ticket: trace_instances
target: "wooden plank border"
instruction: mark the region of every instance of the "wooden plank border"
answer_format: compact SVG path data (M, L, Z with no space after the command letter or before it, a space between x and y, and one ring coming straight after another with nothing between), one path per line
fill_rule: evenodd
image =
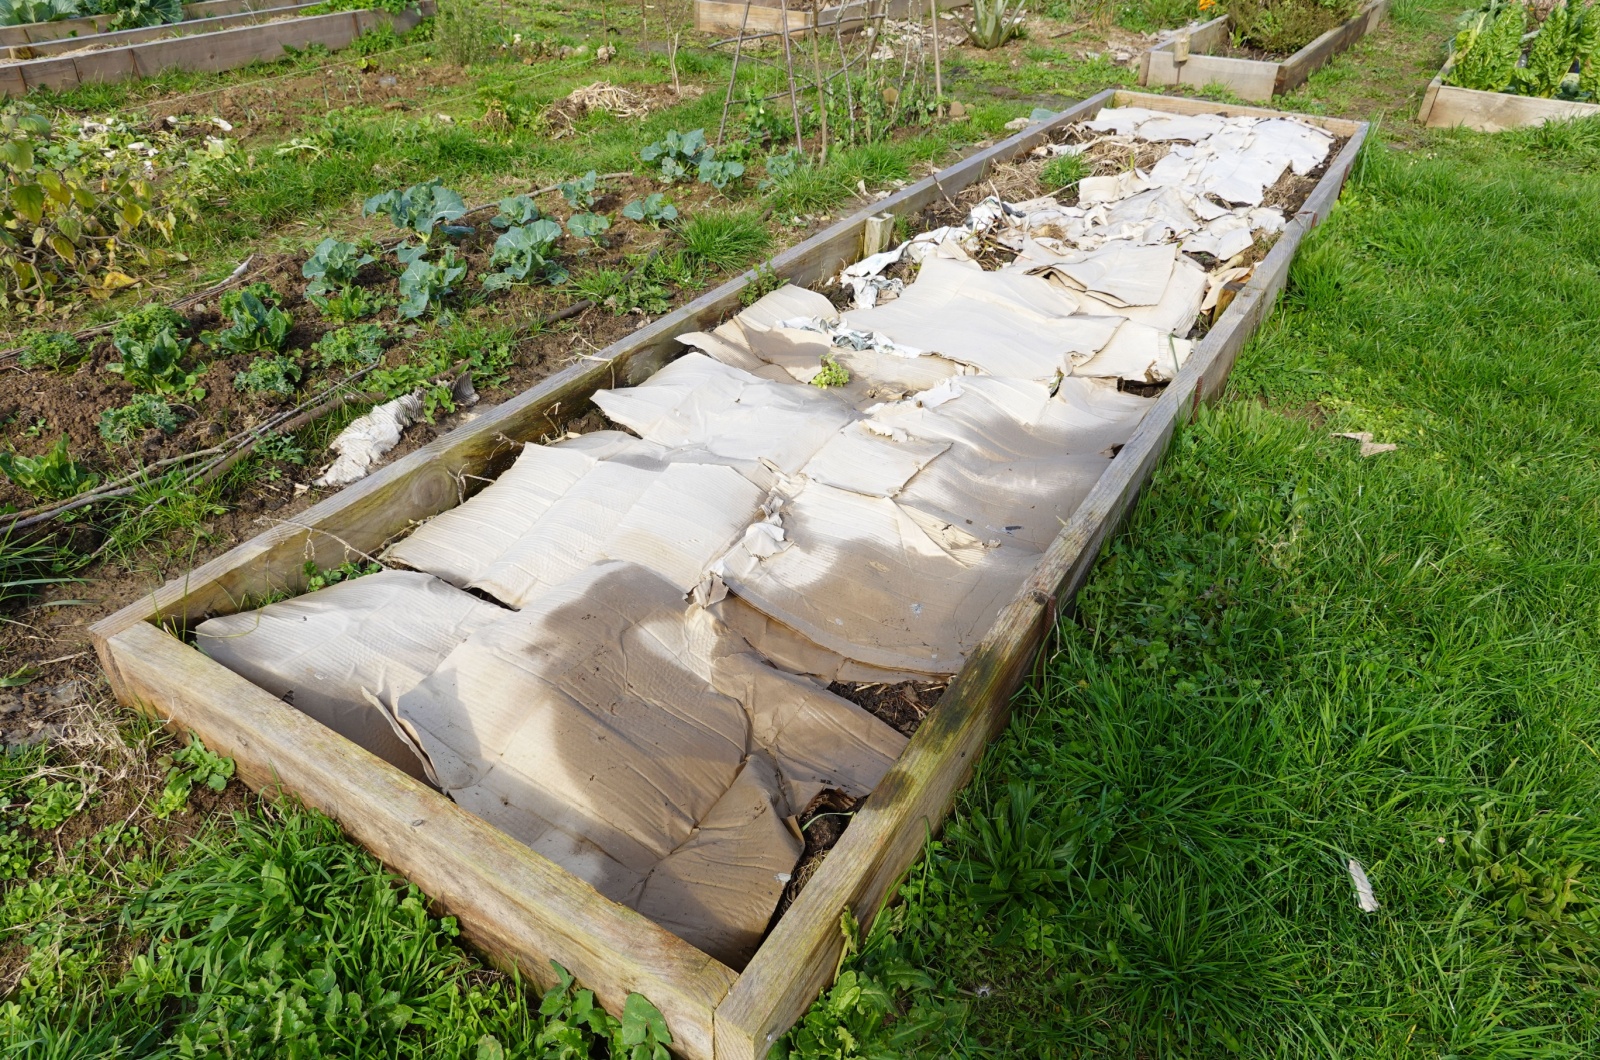
M1370 0L1350 19L1315 39L1290 57L1279 62L1246 59L1209 54L1225 46L1229 39L1229 19L1225 15L1176 35L1147 51L1141 61L1140 84L1153 87L1188 85L1200 87L1218 82L1244 99L1260 101L1294 90L1337 54L1376 29L1386 15L1393 0Z
M64 53L116 47L149 41L173 39L301 15L322 1L310 0L306 3L226 14L147 27L62 38L23 45L13 45L8 49L12 60L26 60Z
M0 93L16 96L41 87L64 91L81 84L113 82L135 77L149 77L171 68L214 72L228 70L257 61L281 59L286 48L301 49L318 44L337 51L363 34L384 25L392 25L397 32L407 32L435 11L435 0L423 0L399 16L380 10L346 11L139 43L74 55L28 60L0 67Z
M1539 125L1551 121L1600 116L1600 104L1523 96L1464 88L1443 83L1453 65L1453 57L1431 81L1425 93L1418 119L1426 128L1464 128L1478 132L1493 133Z
M113 20L111 15L94 16L0 27L0 47L20 45L49 41L61 38L103 33ZM183 5L185 21L263 9L273 5L271 0L202 0L202 2ZM167 25L177 26L182 22Z
M231 613L262 592L303 589L303 563L334 564L356 552L372 553L414 522L461 502L466 475L488 476L511 461L521 441L556 432L599 387L637 383L682 351L676 336L712 326L740 307L739 295L756 276L749 271L608 348L592 361L577 364L96 624L90 632L117 698L196 735L236 761L244 781L264 793L294 796L334 817L356 839L460 919L465 936L497 962L548 984L547 959L559 959L615 1011L632 989L650 996L667 1017L681 1055L699 1060L761 1058L832 976L841 942L837 923L845 908L868 923L942 818L988 740L1006 721L1009 699L1055 619L1086 576L1095 556L1158 464L1177 425L1220 390L1239 349L1269 311L1302 236L1330 209L1366 135L1366 123L1308 118L1349 141L1256 272L1156 403L964 667L840 843L741 975L618 904L414 780L229 671L171 634L210 614ZM1059 127L1091 116L1105 105L1134 105L1180 113L1276 114L1260 109L1109 90L864 209L773 259L772 270L795 283L814 284L857 258L870 218L883 214L909 215L982 179L992 166L1040 145Z
M743 0L694 0L694 27L696 31L734 36L742 31L748 35L782 33L785 21L781 5L774 0L756 0L750 4L747 18ZM849 0L844 3L815 11L799 9L798 2L789 8L787 22L791 34L804 33L817 26L830 28L836 23L847 32L879 16L879 7L884 6L883 17L898 19L913 17L925 18L928 0L889 0L883 5L877 0ZM972 0L937 0L940 10L950 10L968 5Z

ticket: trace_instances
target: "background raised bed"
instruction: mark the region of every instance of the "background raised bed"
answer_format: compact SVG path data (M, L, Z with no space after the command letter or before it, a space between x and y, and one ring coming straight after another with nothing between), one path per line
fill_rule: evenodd
M1154 87L1188 84L1197 88L1218 83L1244 99L1264 101L1297 88L1316 70L1364 36L1374 31L1388 12L1392 0L1370 0L1351 19L1325 33L1283 61L1268 61L1211 54L1226 47L1230 39L1230 19L1225 15L1178 34L1146 52L1141 63L1139 84Z
M434 0L421 0L420 4L399 15L376 9L309 16L171 38L150 40L76 54L23 61L0 66L0 96L21 96L38 87L62 91L81 85L155 76L164 70L219 71L283 57L287 48L303 49L317 44L333 51L346 46L361 35L382 26L392 26L398 34L410 30L436 10ZM74 42L78 47L90 47L85 38ZM159 32L171 32L172 26L152 28Z
M1427 88L1418 116L1418 121L1428 128L1464 128L1480 132L1492 133L1541 125L1550 121L1600 117L1600 104L1485 91L1444 84L1452 65L1448 62Z

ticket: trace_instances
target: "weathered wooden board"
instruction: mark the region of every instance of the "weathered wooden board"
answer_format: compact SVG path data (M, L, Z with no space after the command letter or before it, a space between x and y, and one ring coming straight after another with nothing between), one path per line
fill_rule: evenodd
M1179 34L1148 50L1141 61L1140 84L1150 86L1190 85L1198 87L1218 83L1242 98L1264 102L1299 86L1334 56L1375 30L1387 13L1393 0L1371 0L1352 18L1325 33L1280 63L1209 54L1224 47L1229 39L1229 19L1225 15Z
M318 4L319 0L295 5L266 8L255 11L239 12L162 25L55 39L10 47L8 58L12 60L24 60L94 49L107 49L153 40L172 39L301 15Z
M756 274L747 273L474 420L95 625L91 632L118 699L195 733L237 762L245 783L264 791L289 793L337 818L350 834L459 918L466 935L495 959L545 983L549 958L560 960L614 1009L632 989L647 994L667 1016L681 1054L699 1060L750 1060L761 1057L831 978L840 949L839 917L846 908L868 923L942 818L988 740L1006 722L1009 700L1060 610L1069 605L1103 542L1127 511L1195 402L1219 394L1237 351L1269 311L1300 239L1330 208L1366 134L1363 123L1311 118L1348 142L1307 203L1144 420L967 663L839 844L740 976L591 888L425 787L218 665L173 635L207 615L234 612L252 595L303 587L305 560L327 566L357 553L372 553L417 521L460 502L466 477L491 476L508 464L521 442L551 434L583 411L596 388L640 382L682 349L674 337L712 326L740 307L739 295ZM911 214L982 179L992 166L1040 144L1059 126L1091 116L1103 105L1134 105L1180 113L1274 114L1257 108L1108 91L870 206L772 260L773 271L798 285L814 284L859 257L873 217Z
M696 31L732 35L780 34L784 27L784 11L780 0L753 0L748 6L741 0L695 0L694 17ZM850 0L845 3L815 11L789 8L787 22L791 34L806 31L815 26L832 28L836 23L844 30L858 29L880 16L892 19L926 18L929 0ZM972 0L938 0L940 11L967 6Z
M112 82L134 77L151 77L169 68L215 72L282 57L286 48L302 49L317 44L334 51L379 26L392 24L397 32L407 32L435 10L435 0L421 0L421 4L397 16L382 10L351 11L303 17L188 36L142 42L77 54L29 60L0 66L0 89L7 95L20 95L35 88L69 89L79 84Z
M63 37L83 36L105 32L115 16L109 15L86 17L0 27L0 47L54 40ZM262 9L276 5L270 0L203 0L203 2L183 5L184 19L197 19Z
M1531 97L1470 89L1444 84L1453 63L1448 63L1427 87L1418 120L1427 128L1461 128L1490 133L1540 125L1548 121L1600 116L1600 104Z

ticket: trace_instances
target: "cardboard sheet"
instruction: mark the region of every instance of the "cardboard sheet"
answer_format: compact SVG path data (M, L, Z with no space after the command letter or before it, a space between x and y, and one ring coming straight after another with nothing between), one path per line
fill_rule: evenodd
M1168 382L1174 378L1192 350L1193 343L1186 339L1175 338L1168 332L1129 320L1120 327L1110 343L1092 359L1073 368L1074 376L1131 380L1146 383Z
M670 447L699 447L729 461L770 462L789 474L796 471L839 429L856 417L850 408L821 389L766 380L693 351L672 362L638 387L597 391L592 400L610 418L648 440Z
M252 611L210 619L196 627L196 644L203 653L416 778L427 779L421 760L385 710L371 702L372 696L387 704L422 681L445 657L474 632L503 618L507 612L426 574L404 571L381 571Z
M715 568L729 588L758 610L833 653L882 669L927 674L952 674L1026 577L1035 558L1030 551L985 542L943 520L884 498L869 497L802 479L779 512L783 546L774 553L765 547L764 535L748 534Z
M850 327L883 333L899 343L949 358L995 375L1045 381L1070 371L1069 355L1086 343L1073 316L1079 303L1071 294L1041 279L1008 271L986 272L974 265L931 256L923 262L919 275L900 298L875 308L848 312L842 318Z
M591 882L605 895L634 906L732 966L741 967L764 930L801 845L782 822L824 786L866 795L903 748L904 738L856 707L805 680L775 671L710 613L683 602L679 589L636 565L614 562L594 566L516 613L468 638L394 707L415 733L444 789L467 808Z

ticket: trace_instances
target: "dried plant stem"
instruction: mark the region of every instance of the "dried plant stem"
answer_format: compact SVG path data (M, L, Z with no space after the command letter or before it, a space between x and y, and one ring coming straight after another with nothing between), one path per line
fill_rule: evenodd
M745 0L739 35L735 40L735 49L729 83L722 111L716 145L721 146L725 133L729 110L735 89L744 40L751 6L751 0Z

